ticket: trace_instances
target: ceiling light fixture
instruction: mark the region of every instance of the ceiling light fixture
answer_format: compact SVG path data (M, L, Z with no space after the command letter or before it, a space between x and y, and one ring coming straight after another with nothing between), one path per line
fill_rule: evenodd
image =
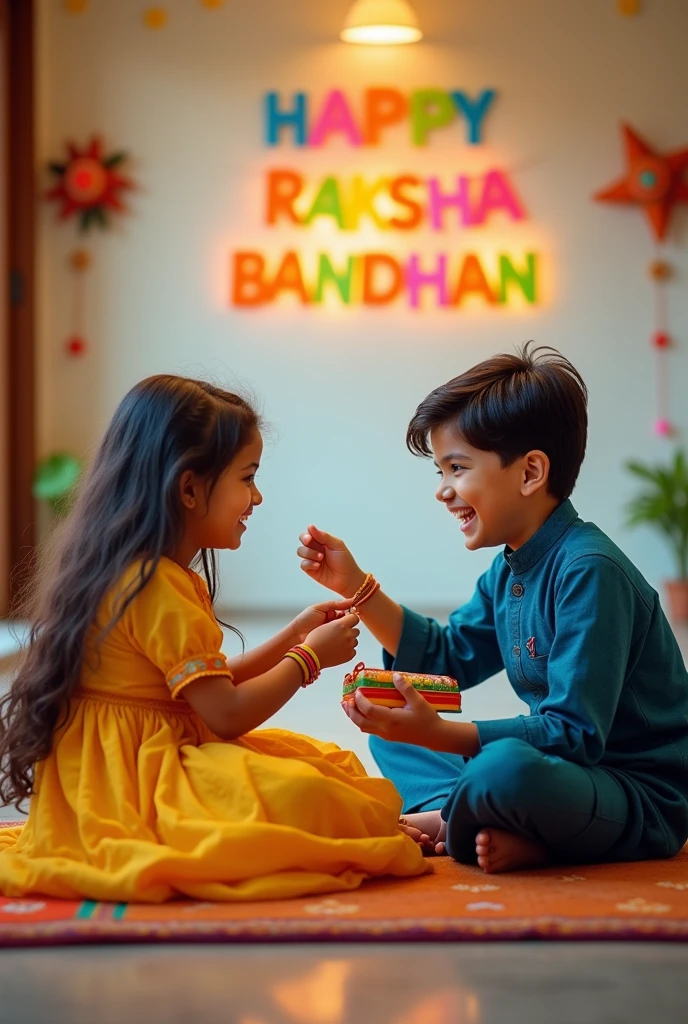
M355 0L348 13L340 38L346 42L371 45L383 45L406 44L419 41L423 36L414 11L408 0Z

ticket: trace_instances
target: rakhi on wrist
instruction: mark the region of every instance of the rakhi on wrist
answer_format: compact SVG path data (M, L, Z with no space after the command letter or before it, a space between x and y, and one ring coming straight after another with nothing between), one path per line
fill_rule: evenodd
M351 611L357 611L360 606L372 598L380 588L380 584L372 574L368 573L365 578L363 583L356 592L351 600L352 604Z
M355 704L354 695L357 689L373 704L390 708L404 708L406 701L394 684L393 675L399 675L412 685L415 690L438 712L461 713L461 696L457 681L449 676L443 676L367 668L363 663L359 663L352 672L345 677L343 687L343 700Z

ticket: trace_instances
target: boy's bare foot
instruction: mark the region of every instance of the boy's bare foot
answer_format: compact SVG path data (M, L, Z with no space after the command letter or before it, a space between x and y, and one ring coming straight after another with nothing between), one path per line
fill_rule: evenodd
M442 818L439 810L404 815L399 819L399 827L416 842L429 852L433 850L436 854L441 855L445 854L446 823Z
M525 868L542 866L550 862L545 846L538 842L506 831L491 828L481 830L476 837L476 850L478 865L487 873L498 873Z

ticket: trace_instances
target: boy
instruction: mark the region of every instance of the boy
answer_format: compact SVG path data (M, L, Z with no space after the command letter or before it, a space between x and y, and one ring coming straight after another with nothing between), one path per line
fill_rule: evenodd
M465 724L444 720L399 676L395 682L408 704L402 711L373 706L359 692L348 716L367 734L377 763L403 794L406 829L419 841L492 873L548 863L661 858L676 855L688 838L688 673L656 593L616 545L593 524L581 521L569 500L585 453L587 430L587 389L577 370L555 350L527 345L516 355L501 355L484 362L432 392L419 406L407 431L407 446L416 455L433 456L441 478L436 496L457 519L467 547L505 546L478 582L472 601L453 612L446 627L395 604L363 573L342 541L311 526L301 537L302 568L321 584L354 601L363 622L383 645L385 667L454 676L465 691L505 668L513 689L530 707L530 716Z

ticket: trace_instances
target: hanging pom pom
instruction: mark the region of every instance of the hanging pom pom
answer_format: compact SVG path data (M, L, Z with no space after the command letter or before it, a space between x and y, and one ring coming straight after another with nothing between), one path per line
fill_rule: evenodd
M168 14L164 7L152 7L144 12L144 23L147 28L153 30L159 30L166 27L168 20Z
M663 281L669 279L672 275L672 267L670 263L662 260L657 260L650 263L648 270L651 278L657 281Z
M72 269L76 271L85 271L91 266L92 258L90 252L85 249L76 249L71 253L69 260Z
M672 435L673 429L670 421L664 418L661 418L655 421L654 429L656 434L659 436L666 437Z
M87 348L87 344L85 339L78 335L73 335L65 342L65 349L68 355L74 358L80 357L84 355Z
M654 348L659 349L665 349L671 346L671 339L669 334L664 331L657 331L653 333L651 341Z

